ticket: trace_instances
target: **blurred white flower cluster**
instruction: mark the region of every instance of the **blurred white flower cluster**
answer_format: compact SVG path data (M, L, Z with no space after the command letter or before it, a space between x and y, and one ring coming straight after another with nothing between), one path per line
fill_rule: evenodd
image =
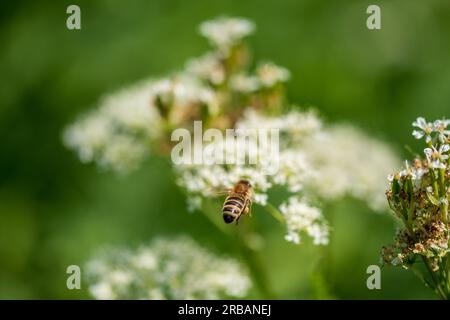
M109 95L103 98L99 108L83 116L66 130L64 134L64 141L67 146L77 151L80 159L83 163L95 161L105 168L111 168L119 172L125 172L137 167L141 160L149 151L148 147L151 140L158 136L160 127L158 111L151 105L152 86L149 81L145 81L114 94Z
M289 77L289 71L270 62L260 64L253 76L243 72L248 61L243 39L254 31L254 26L252 22L239 18L222 18L206 22L201 25L201 33L207 37L213 46L213 50L198 58L188 60L184 70L164 78L144 81L109 95L102 99L97 109L86 114L65 130L63 138L65 145L77 152L81 161L85 163L95 162L104 168L123 173L136 169L152 149L166 151L170 148L170 131L175 128L192 126L192 120L204 120L212 127L224 128L234 125L229 115L250 105L265 104L260 96L255 96L251 94L268 92L276 85L286 81ZM242 97L242 91L247 93Z
M117 249L106 251L87 263L87 276L89 280L89 291L94 298L103 300L116 299L211 299L242 298L246 296L251 286L251 282L244 267L234 259L218 257L194 242L190 237L179 237L171 240L162 238L154 240L149 246L143 246L134 251Z
M400 165L399 159L391 148L380 140L371 137L359 129L349 125L334 125L327 128L317 140L309 140L306 146L311 164L313 163L317 173L313 178L312 187L322 198L332 200L345 195L350 195L365 202L374 210L379 211L387 209L384 193L387 186L386 177L392 168Z

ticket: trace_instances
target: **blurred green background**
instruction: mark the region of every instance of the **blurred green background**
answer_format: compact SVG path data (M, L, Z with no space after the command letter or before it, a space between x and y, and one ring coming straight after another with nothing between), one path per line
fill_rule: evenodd
M2 81L0 89L0 298L46 298L69 299L88 298L85 281L80 291L66 289L66 267L71 264L80 265L102 245L136 245L159 235L187 233L216 252L236 255L234 243L218 234L214 228L201 214L187 214L183 196L175 185L167 164L156 158L149 159L139 171L124 178L100 171L93 165L81 165L75 154L62 147L61 132L80 112L93 108L102 94L151 75L159 76L182 67L186 59L203 53L209 46L196 32L199 22L221 15L240 16L252 19L257 25L257 33L249 39L256 59L269 59L291 70L292 79L288 85L289 97L295 104L316 106L326 120L351 122L394 146L402 157L409 155L403 146L417 147L410 134L412 121L420 115L430 118L450 116L450 4L449 0L331 1L306 0L198 1L110 1L39 1L2 2L0 10L0 69ZM374 214L362 203L344 199L327 208L326 213L334 226L325 282L334 297L344 299L435 298L410 272L389 268L382 269L382 291L366 289L366 266L378 263L380 246L391 243L396 224L389 214ZM272 285L280 297L292 299L322 297L311 285L318 281L310 272L319 249L307 243L299 247L286 243L282 237L284 230L280 227L265 235L267 242L264 256ZM382 11L382 30L370 32L366 27L366 9L369 4L379 4ZM70 3L81 6L82 30L69 31L66 27L66 8ZM264 228L273 222L271 217L261 214L254 220Z

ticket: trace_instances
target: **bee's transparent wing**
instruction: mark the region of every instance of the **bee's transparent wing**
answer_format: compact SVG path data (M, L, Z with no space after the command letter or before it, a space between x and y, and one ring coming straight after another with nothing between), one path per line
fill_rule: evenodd
M213 190L209 193L213 196L211 197L220 197L224 196L229 195L230 191L230 189L227 189L223 190Z

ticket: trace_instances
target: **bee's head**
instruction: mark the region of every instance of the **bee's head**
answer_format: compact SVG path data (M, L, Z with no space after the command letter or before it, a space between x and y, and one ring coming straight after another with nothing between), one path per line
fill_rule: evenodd
M243 180L239 180L237 184L235 186L235 192L242 193L247 192L251 187L251 183L247 180L241 179Z
M252 187L250 182L248 180L242 179L235 185L235 191L240 193L243 192L247 192Z
M242 179L237 183L239 184L248 187L246 188L251 188L252 186L250 182L250 181L243 179Z

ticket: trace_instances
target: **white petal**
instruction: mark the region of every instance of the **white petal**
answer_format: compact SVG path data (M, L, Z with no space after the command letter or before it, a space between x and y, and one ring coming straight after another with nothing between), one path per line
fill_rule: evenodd
M430 148L426 148L424 149L424 153L428 159L429 158L430 158L433 153L433 150Z
M413 126L423 129L425 129L425 128L427 124L425 118L421 117L418 117L415 122L412 123Z
M416 139L420 139L424 136L424 132L416 130L415 129L412 133L412 134Z
M441 153L441 154L446 152L450 150L450 145L445 144L443 145L439 148L439 153Z

